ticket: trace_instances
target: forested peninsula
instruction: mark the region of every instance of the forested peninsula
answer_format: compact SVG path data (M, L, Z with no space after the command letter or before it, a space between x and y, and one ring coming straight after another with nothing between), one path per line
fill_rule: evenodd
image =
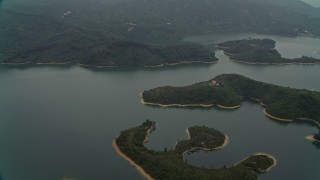
M303 89L296 89L269 84L270 83L259 82L237 74L222 74L208 81L202 82L187 86L181 87L164 86L145 91L141 94L143 103L148 105L165 106L202 106L206 107L217 106L221 108L237 108L241 106L242 102L251 100L258 101L265 109L265 114L270 118L284 121L307 120L316 123L319 127L320 117L320 93Z
M226 136L217 130L203 126L197 126L188 128L189 136L188 140L178 142L174 149L166 149L163 151L156 151L147 149L144 145L147 137L155 128L155 122L147 120L142 125L122 131L118 137L113 142L113 146L118 153L120 155L134 166L142 174L148 179L228 179L233 179L254 180L258 179L256 172L261 173L266 172L272 168L276 163L276 159L269 155L261 153L252 155L233 166L228 168L224 167L216 169L210 169L191 166L184 161L184 154L196 148L204 150L214 150L223 145L226 140Z
M63 64L75 62L82 66L116 67L153 67L167 65L173 65L185 63L216 63L218 60L215 56L214 52L200 45L192 44L182 44L163 46L157 45L149 45L135 42L119 41L103 44L98 46L86 44L87 45L76 44L78 43L70 44L66 43L56 44L54 43L45 45L45 47L37 48L31 48L27 51L15 55L7 59L2 63L7 64L24 64L28 63L45 64Z
M242 40L236 40L224 42L217 45L218 48L223 50L226 55L230 57L231 60L242 63L253 64L311 64L320 63L320 59L304 56L297 58L292 59L284 58L281 55L275 48L276 42L271 39L246 39Z

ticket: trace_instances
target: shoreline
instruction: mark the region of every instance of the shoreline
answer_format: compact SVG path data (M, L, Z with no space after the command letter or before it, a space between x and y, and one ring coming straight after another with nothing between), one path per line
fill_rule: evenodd
M235 106L225 106L217 104L216 106L222 109L228 109L232 110L233 109L237 109L241 108L242 104Z
M185 151L182 153L183 157L184 162L185 160L185 154L189 153L191 151L196 150L209 151L213 151L220 150L224 148L228 145L229 141L229 137L225 134L224 135L225 137L224 142L223 144L217 147L213 148L209 148L195 147ZM190 140L191 138L189 130L189 128L187 128L186 131L187 136L188 136L187 140ZM174 148L175 150L175 147Z
M236 166L240 164L252 156L256 156L261 155L267 156L269 158L273 160L273 164L271 166L264 170L258 170L258 172L263 173L269 172L274 166L276 166L278 161L277 160L275 157L269 154L260 152L258 152L253 154L252 154L246 157L242 160L239 162L233 165L234 166Z
M164 107L212 107L216 105L211 104L205 105L207 104L172 104L166 105L155 103L150 103L146 102L142 99L141 98L141 103L145 105L157 106Z
M215 61L209 61L211 62L207 61L183 61L175 63L167 63L151 66L143 65L143 67L150 68L154 68L167 66L171 66L183 64L191 64L195 63L206 64L215 64L219 62L219 60Z
M224 133L225 138L224 143L222 145L215 148L213 149L216 150L220 150L224 148L228 145L230 141L228 136L225 134Z
M314 123L320 130L320 123L312 119L308 118L301 118L303 117L292 119L287 119L276 117L266 112L266 109L264 109L263 112L265 115L271 119L280 121L285 122L289 122L302 121L306 121L306 122L308 121Z
M303 121L310 122L315 124L318 128L319 130L320 128L320 123L317 121L313 119L302 117L297 118L293 119L287 119L276 117L272 115L271 114L266 112L266 108L263 111L264 114L268 117L274 120L283 121L281 122L286 122ZM267 105L265 104L260 100L255 98L249 97L252 100L259 102L262 107L266 107Z
M273 156L269 154L260 152L256 153L252 155L263 155L267 156L267 157L272 159L273 161L273 165L272 165L268 168L264 170L258 172L260 172L265 173L270 171L273 167L277 165L277 159Z
M317 121L313 119L308 118L304 118L302 117L300 118L296 118L296 120L301 121L308 121L316 124L320 130L320 123Z
M7 63L3 62L0 64L5 65L21 65L30 64L33 62L28 62L14 63Z
M101 66L97 65L90 65L82 64L78 62L77 65L80 67L90 67L103 68L115 68L118 66L103 66L99 65Z
M259 102L261 106L266 107L267 105L263 103L260 99L256 99L256 98L249 97L251 100Z
M7 63L3 62L0 64L7 65L20 65L31 64L33 63L37 65L63 65L70 64L76 61L69 61L67 62L31 62L15 63Z
M306 136L305 138L310 141L315 142L320 142L320 140L315 139L313 135L308 135L310 136Z
M47 62L41 63L42 62L37 62L34 64L41 65L63 65L70 64L76 61L70 61L68 62Z
M115 138L112 143L112 145L117 153L124 159L129 162L132 166L134 166L136 170L148 180L154 180L154 178L153 178L146 172L145 171L142 167L137 164L131 159L122 152L119 148L116 143L116 138Z
M148 141L148 136L152 134L151 133L155 128L155 126L153 126L147 130L147 134L143 142L144 146Z
M272 119L285 122L292 122L295 121L291 119L287 119L276 117L268 113L267 112L265 108L263 111L263 112L266 116Z
M237 109L241 107L242 105L242 104L235 106L229 106L231 107L226 106L211 104L170 104L166 105L158 103L153 103L145 102L143 97L143 93L144 92L140 93L141 98L140 102L145 105L157 106L164 107L203 107L207 108L214 107L214 106L218 107L222 109Z
M158 65L152 66L142 65L137 67L153 68L167 66L172 66L182 64L191 64L195 63L210 64L215 64L219 62L219 59L215 61L184 61L176 63L166 63ZM37 65L64 65L72 63L78 61L70 61L68 62L43 62L45 63L39 62L30 62L12 63L7 63L3 62L0 64L7 65L20 65L29 64L33 63ZM104 65L91 65L83 64L78 62L77 65L81 67L88 67L105 68L115 68L120 66Z
M266 61L266 63L262 62L249 62L245 61L235 60L229 57L229 59L230 61L244 64L257 65L312 65L319 64L320 62L314 62L306 63L298 62L282 63L277 63L271 62L267 63ZM228 56L227 53L226 55Z

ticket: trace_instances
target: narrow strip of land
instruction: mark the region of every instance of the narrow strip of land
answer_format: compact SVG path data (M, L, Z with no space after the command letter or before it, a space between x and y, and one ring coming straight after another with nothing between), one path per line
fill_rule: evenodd
M265 115L272 119L285 122L293 122L293 120L292 119L288 119L276 117L270 114L265 110L267 109L264 109L263 112Z
M113 146L115 150L121 157L127 161L133 166L137 169L137 171L143 175L147 180L154 180L154 178L153 178L146 172L145 172L143 168L137 164L131 159L123 153L121 151L117 145L116 140L115 138L112 143Z
M181 61L183 62L175 63L167 63L151 66L146 66L148 65L143 66L149 68L154 68L166 66L171 66L185 64L192 64L196 63L203 64L215 64L219 62L217 61L208 62L204 61Z
M143 93L144 92L140 93L141 99L141 103L147 105L153 106L168 107L212 107L216 106L222 109L237 109L241 107L242 105L242 104L235 106L225 106L217 104L218 105L212 104L163 104L157 103L145 102L143 97Z

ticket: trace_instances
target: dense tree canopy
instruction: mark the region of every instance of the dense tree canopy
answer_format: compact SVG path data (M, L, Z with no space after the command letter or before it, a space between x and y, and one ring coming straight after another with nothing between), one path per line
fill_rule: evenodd
M320 60L311 57L303 56L301 58L289 59L281 57L281 55L275 48L276 41L269 39L247 39L243 40L238 40L223 42L218 45L219 48L224 50L224 53L229 56L232 60L251 63L306 63L320 63Z
M186 0L182 1L170 0L109 0L105 1L95 0L71 0L67 1L57 0L53 1L43 0L39 2L12 0L0 9L0 25L1 29L0 38L0 53L4 55L5 60L12 63L33 61L42 62L67 62L76 60L93 61L89 58L98 58L99 64L110 64L110 57L105 54L118 54L107 47L115 41L132 41L149 44L173 44L187 36L211 32L249 32L273 34L286 36L309 35L320 35L320 20L312 18L288 8L275 4L264 3L260 1L246 0ZM148 51L147 58L151 56L156 59L159 54ZM125 49L129 59L133 57L131 50ZM140 50L138 54L145 53Z
M143 98L145 102L165 105L174 104L212 104L216 105L219 104L225 106L235 106L240 104L245 100L250 100L254 99L259 100L264 104L267 112L279 118L290 119L309 118L320 122L320 93L318 92L301 89L296 89L274 85L253 80L240 75L232 74L224 74L218 76L211 80L183 87L172 87L170 86L160 87L149 90L143 92Z
M274 160L266 155L255 155L251 156L244 161L237 165L229 168L210 169L195 167L192 166L183 161L183 154L182 149L165 151L155 151L147 149L144 145L144 141L147 134L147 130L154 129L155 122L150 121L146 121L143 125L125 130L121 132L118 138L116 138L116 143L120 150L142 168L155 179L223 179L256 180L257 176L253 171L261 172L269 168L275 163ZM188 143L186 146L177 144L177 147L182 147L190 150L194 145L202 147L202 143L199 144L197 141L212 143L211 149L222 144L220 140L224 140L224 136L217 130L205 127L196 126L196 127L189 128L192 133L190 133L192 142ZM188 141L183 141L184 144Z

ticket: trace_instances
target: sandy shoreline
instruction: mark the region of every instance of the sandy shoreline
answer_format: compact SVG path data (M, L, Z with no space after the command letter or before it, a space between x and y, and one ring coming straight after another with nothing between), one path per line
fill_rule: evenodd
M41 65L64 65L69 64L74 62L76 61L71 61L67 62L49 62L45 63L37 62L34 64Z
M93 65L89 65L78 63L77 62L78 66L83 67L91 67L104 68L114 68L118 66L101 66Z
M320 123L312 119L306 118L295 118L295 120L291 119L287 119L276 117L266 112L266 109L264 109L263 112L265 115L274 120L276 120L286 122L302 121L308 121L312 123L316 124L316 125L320 130Z
M258 155L263 155L267 156L267 157L272 159L274 163L270 167L265 170L259 170L259 172L264 173L270 171L273 167L277 165L277 159L273 156L269 154L260 152L258 152L253 154L249 156L248 156L239 162L233 165L234 166L236 166L240 164L249 158L253 155L253 156Z
M226 147L229 143L229 138L225 133L224 136L225 134L225 139L223 144L220 146L214 148L214 150L220 150Z
M229 141L228 135L224 134L225 136L225 140L223 144L222 145L211 149L207 148L196 147L191 149L184 152L183 151L183 156L184 158L185 154L191 151L198 149L206 151L219 150L223 149L224 148L228 145ZM270 171L277 163L277 159L273 156L269 154L265 153L258 152L252 155L264 155L273 160L273 165L269 167L265 170L259 170L259 172L264 173ZM249 156L239 162L231 166L235 166L238 165L249 158L251 156ZM188 141L191 138L190 133L187 127L186 132L188 137Z
M215 105L211 104L207 104L209 105L203 104L172 104L166 105L155 103L149 103L145 102L142 98L141 101L141 103L147 105L155 106L168 107L212 107Z
M147 180L155 180L146 172L145 172L143 168L137 164L131 159L123 153L121 151L117 145L116 143L116 139L114 139L112 143L112 145L117 153L124 159L127 161L138 170L138 172L142 174Z
M266 109L264 109L263 112L265 115L272 119L281 121L286 122L292 122L295 120L289 119L279 118L272 115L266 112Z
M215 61L211 61L209 62L203 61L184 61L177 63L168 63L152 66L142 66L140 67L153 68L167 66L172 66L182 64L203 63L201 64L214 64L219 62L219 60ZM43 62L45 63L39 62L34 62L35 63L33 64L40 65L63 65L72 63L78 61L70 61L68 62ZM82 64L78 62L77 65L81 67L89 67L106 68L115 68L119 66L115 66L109 65L111 66L96 65L92 65ZM1 64L6 65L20 65L29 64L33 63L33 62L29 62L13 63L6 63L2 62Z
M184 157L186 153L187 153L194 150L212 151L216 150L220 150L224 148L228 145L229 141L229 139L227 135L225 133L224 135L225 137L224 142L223 144L217 147L213 148L209 148L195 147L190 149L183 152L183 158L185 159ZM190 140L191 138L190 133L188 127L186 130L187 137L188 136L187 140Z
M0 64L7 65L22 65L29 64L33 63L37 65L64 65L69 64L74 62L76 61L71 61L67 62L31 62L15 63L4 63L4 62Z
M210 107L214 107L214 106L224 109L237 109L241 107L241 104L237 106L231 106L231 107L219 105L211 104L170 104L166 105L157 103L153 103L145 102L143 97L143 93L144 92L140 93L141 99L141 103L147 105L155 106L166 107L206 107L206 108Z
M235 106L224 106L217 104L216 106L223 109L237 109L241 107L242 105L242 104Z
M172 66L182 64L187 64L198 63L202 64L200 63L205 64L214 64L219 62L219 60L215 61L209 61L211 62L203 61L184 61L176 63L166 63L158 65L151 66L147 66L145 65L142 67L150 68L154 68L166 66Z
M168 63L152 66L148 66L144 65L140 67L150 68L154 68L166 66L172 66L182 64L188 64L197 63L210 64L214 64L218 62L218 61L209 62L201 61L181 61L183 62L175 63ZM87 67L91 67L106 68L115 68L119 66L105 66L89 65L78 63L79 66Z
M153 131L154 127L152 127L147 130L147 134L143 142L144 146L148 141L148 137L151 133Z
M266 107L266 103L265 105L261 100L255 98L249 97L250 99L255 101L259 102L261 106Z
M266 112L266 109L264 109L263 112L266 116L274 120L276 120L286 122L294 122L296 120L304 121L308 121L315 124L320 130L320 123L318 121L308 118L301 117L299 118L295 118L295 120L293 119L287 119L276 117ZM249 97L251 99L260 103L261 106L265 107L268 105L264 104L261 100L255 98Z
M273 167L277 165L277 159L273 156L272 155L260 152L257 153L253 154L254 155L263 155L267 156L267 157L272 159L274 163L272 163L274 164L265 170L261 171L259 171L264 173L270 171Z
M0 64L7 65L20 65L29 64L33 62L29 62L15 63L7 63L3 62Z
M255 62L251 62L236 60L230 58L229 57L230 61L244 64L257 65L312 65L319 64L319 62L307 63L294 62L290 63L277 63L269 62L271 63Z
M311 141L320 142L320 140L315 139L313 135L308 135L310 136L306 136L306 139Z
M320 130L320 123L314 120L309 118L305 118L301 117L302 118L296 118L297 120L304 121L308 121L316 124Z

